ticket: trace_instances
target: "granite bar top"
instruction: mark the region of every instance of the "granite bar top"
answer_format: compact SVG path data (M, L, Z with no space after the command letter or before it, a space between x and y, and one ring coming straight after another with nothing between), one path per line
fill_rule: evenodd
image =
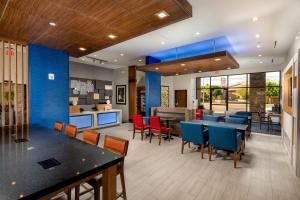
M77 139L70 138L61 133L58 133L50 129L39 127L31 127L27 129L23 127L19 127L14 129L1 128L0 139L0 200L31 199L37 199L51 193L56 191L61 188L83 179L86 177L96 174L105 169L116 164L121 161L123 157L103 149L83 142ZM45 169L38 163L49 159L55 159L54 163L59 165Z

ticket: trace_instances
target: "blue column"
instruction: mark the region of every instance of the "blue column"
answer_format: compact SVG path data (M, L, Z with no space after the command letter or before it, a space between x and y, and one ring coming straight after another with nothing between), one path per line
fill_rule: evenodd
M29 49L29 102L30 124L37 124L45 127L52 128L55 121L60 121L66 124L69 118L69 109L68 105L69 99L69 58L68 53L63 51L49 48L42 46L30 44ZM48 80L48 74L51 73L55 75L54 80Z
M160 107L161 103L161 74L157 72L146 72L145 74L146 94L146 116L150 116L151 114L151 107ZM150 56L147 56L146 59L146 64L152 64L160 62L160 60Z

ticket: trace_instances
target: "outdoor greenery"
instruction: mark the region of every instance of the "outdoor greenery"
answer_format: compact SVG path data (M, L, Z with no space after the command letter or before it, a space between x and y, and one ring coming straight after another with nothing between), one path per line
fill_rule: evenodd
M275 82L266 82L266 96L269 97L278 97L279 95L280 89L279 91L278 85L279 87L279 83Z

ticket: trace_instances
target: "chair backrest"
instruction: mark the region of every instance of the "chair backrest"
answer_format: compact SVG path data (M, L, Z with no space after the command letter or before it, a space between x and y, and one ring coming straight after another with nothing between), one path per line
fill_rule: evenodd
M213 121L217 122L221 120L221 117L216 115L203 115L202 119L204 120Z
M225 117L224 120L225 118L225 122L229 123L240 124L247 124L248 122L247 118L237 117Z
M77 132L77 127L73 125L67 124L65 130L65 134L70 137L74 137L75 139Z
M239 111L234 114L238 115L247 116L247 117L252 115L252 113L250 112L243 111Z
M157 129L157 130L161 129L160 120L160 119L161 118L152 116L149 118L150 124L150 128L153 129Z
M223 150L237 151L238 149L237 133L237 129L229 127L227 127L219 125L210 125L208 126L209 138L209 144L216 148L225 149Z
M134 115L133 118L133 124L138 126L142 126L143 124L143 117L140 115Z
M83 131L83 134L82 141L89 143L89 144L98 145L100 134L99 132L93 130L87 129Z
M129 141L121 138L107 135L105 136L104 145L104 149L106 149L113 152L126 157L128 149Z
M200 120L201 118L202 110L200 109L196 109L196 120Z
M64 126L62 122L56 121L54 125L54 130L60 132L63 130L63 126Z
M203 125L198 123L188 122L182 121L181 123L180 121L181 128L181 132L182 140L185 141L192 142L195 144L204 144L205 142L205 140L203 132Z

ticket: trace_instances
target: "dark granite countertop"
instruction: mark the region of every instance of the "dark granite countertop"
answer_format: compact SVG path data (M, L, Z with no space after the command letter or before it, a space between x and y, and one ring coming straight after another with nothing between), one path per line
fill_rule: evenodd
M18 127L17 130L12 130L1 128L0 139L0 199L3 200L17 199L21 198L26 199L36 199L53 192L72 183L79 181L84 178L94 174L119 162L124 158L118 155L103 149L83 142L77 139L69 138L62 133L58 133L50 129L39 127L30 127L29 129ZM57 166L45 169L38 162L53 158L56 160ZM19 139L28 139L28 141L23 142Z

